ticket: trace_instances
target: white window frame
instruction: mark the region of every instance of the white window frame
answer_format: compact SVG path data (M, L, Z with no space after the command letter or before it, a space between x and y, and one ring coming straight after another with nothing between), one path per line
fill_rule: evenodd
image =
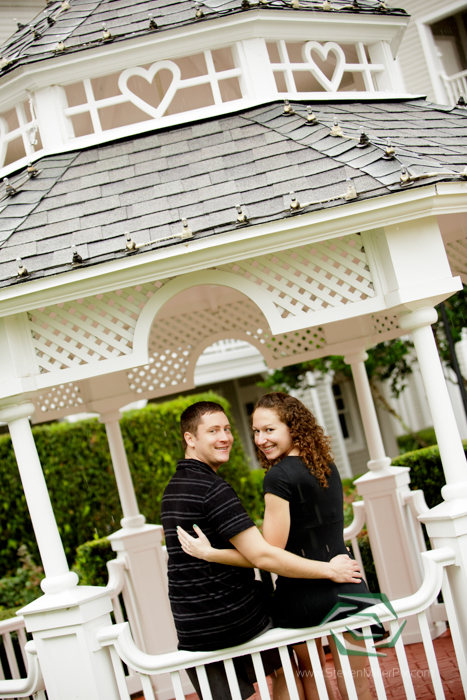
M362 424L360 415L360 411L357 400L353 383L351 380L339 382L333 381L333 384L337 384L340 388L345 407L345 412L348 417L347 424L349 432L349 437L343 437L344 444L348 454L360 451L366 448ZM339 416L339 410L336 403L336 411ZM333 393L334 400L336 398Z
M436 47L431 29L431 25L447 17L457 14L463 10L467 10L467 0L456 0L448 4L424 16L416 21L416 25L418 30L430 78L434 91L436 101L442 104L448 104L448 96L440 74L442 70L442 66L438 58Z

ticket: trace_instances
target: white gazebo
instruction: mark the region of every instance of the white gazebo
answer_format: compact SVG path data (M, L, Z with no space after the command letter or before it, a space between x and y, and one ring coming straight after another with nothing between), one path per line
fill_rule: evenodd
M119 426L120 408L137 399L159 397L194 387L196 360L215 342L236 339L254 345L272 368L333 354L343 354L353 373L370 456L369 471L357 484L364 499L350 537L366 522L381 588L409 619L403 635L406 642L438 636L448 616L464 681L466 672L467 614L464 592L467 581L467 467L430 325L438 318L434 306L458 290L467 275L467 113L463 107L436 106L419 97L399 93L394 58L409 17L377 0L231 1L108 0L49 2L46 11L20 30L1 48L0 71L0 225L0 421L8 423L45 573L42 597L21 611L27 631L34 636L32 669L41 668L49 700L77 697L81 700L122 698L142 680L149 700L149 675L159 700L184 695L177 675L186 660L163 663L173 677L156 675L156 656L175 650L176 639L167 598L161 528L139 513ZM29 424L66 416L78 411L96 411L105 425L124 516L119 530L110 537L117 557L107 589L77 586L77 576L69 571ZM420 496L409 491L409 469L392 468L385 453L365 370L366 348L412 332L446 475L442 504L428 512ZM108 615L121 592L140 657L128 655ZM0 684L0 698L27 695L33 688L10 681ZM436 552L424 556L418 514L426 524ZM444 564L446 571L443 606L436 603ZM119 655L133 671L122 680ZM429 588L423 567L434 576ZM422 630L415 614L425 615Z

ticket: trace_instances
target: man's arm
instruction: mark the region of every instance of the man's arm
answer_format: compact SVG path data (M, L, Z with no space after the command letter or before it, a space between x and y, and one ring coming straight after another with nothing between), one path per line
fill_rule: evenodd
M184 552L191 556L205 561L244 568L254 568L254 565L249 561L236 549L219 549L212 547L208 538L197 525L192 525L198 537L194 538L178 525L177 530L177 536Z

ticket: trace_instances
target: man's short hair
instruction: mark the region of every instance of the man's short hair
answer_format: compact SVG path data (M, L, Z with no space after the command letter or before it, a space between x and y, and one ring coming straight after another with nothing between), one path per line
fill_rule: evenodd
M184 437L186 431L196 436L198 427L204 415L220 412L225 413L224 408L218 403L207 401L202 401L193 404L186 409L182 414L180 420L180 428L183 446L186 451L187 447L187 444Z

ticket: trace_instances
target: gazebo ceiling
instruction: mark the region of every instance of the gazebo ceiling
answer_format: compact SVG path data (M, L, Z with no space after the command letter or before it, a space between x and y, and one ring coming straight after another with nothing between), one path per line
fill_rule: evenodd
M224 17L230 17L246 11L265 10L290 12L292 5L284 0L213 0L198 3L194 0L141 0L134 2L130 0L74 0L70 3L57 0L47 3L46 11L36 16L30 24L22 26L1 49L0 77L20 66L26 66L45 60L63 56L64 49L57 49L57 44L64 43L67 54L92 49L107 44L133 40L169 30L197 25ZM333 0L331 10L320 0L301 0L297 11L328 15L333 14L353 15L408 16L404 10L392 8L378 0L360 0L353 2L346 0Z
M284 114L284 104L271 104L232 115L130 138L106 145L45 157L36 163L37 174L30 179L24 171L16 174L0 195L0 287L22 285L54 275L71 275L110 261L124 261L127 256L145 256L145 252L173 247L183 253L187 235L197 240L256 225L289 220L302 214L331 210L381 196L404 193L440 181L462 181L467 160L467 111L462 107L440 107L420 99L398 101L344 102L313 105L313 122L305 104L293 103L293 114ZM124 245L127 231L139 249L129 254ZM21 258L28 275L18 276L17 257ZM248 221L238 222L238 203ZM82 262L73 265L73 245ZM188 228L181 224L187 218Z

